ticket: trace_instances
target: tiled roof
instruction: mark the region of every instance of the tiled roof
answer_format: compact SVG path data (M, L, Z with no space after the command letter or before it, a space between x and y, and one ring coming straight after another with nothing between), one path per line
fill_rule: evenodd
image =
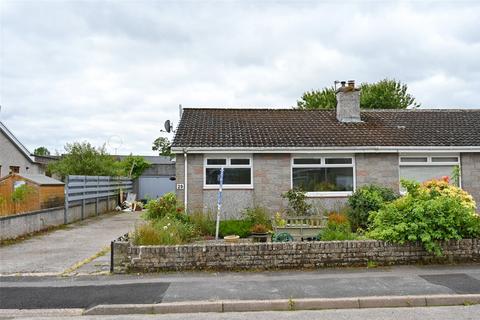
M207 109L192 108L184 110L172 147L237 148L276 147L280 148L299 147L323 147L414 146L480 146L480 110L460 110L456 109L430 110L421 109L411 110L370 110L361 112L362 123L342 123L336 120L335 110L256 109Z

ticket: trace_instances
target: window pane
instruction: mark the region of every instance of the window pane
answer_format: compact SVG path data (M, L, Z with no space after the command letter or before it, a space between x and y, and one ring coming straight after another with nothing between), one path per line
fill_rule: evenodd
M350 158L327 158L326 160L325 158L325 163L328 164L352 164L352 159Z
M353 168L293 168L293 186L307 192L324 191L353 191Z
M231 159L231 165L249 165L250 163L250 159Z
M428 158L426 157L402 157L400 158L401 162L409 163L410 162L427 162L428 160Z
M432 162L458 162L458 157L432 157Z
M251 168L225 168L224 173L224 178L223 185L240 185L242 184L247 185L251 185ZM219 185L220 168L206 168L206 185Z
M454 166L400 166L400 178L403 179L413 180L419 182L424 182L433 179L440 179L444 176L451 177Z
M226 165L226 159L207 159L207 165Z
M321 158L295 158L294 160L294 164L321 164Z

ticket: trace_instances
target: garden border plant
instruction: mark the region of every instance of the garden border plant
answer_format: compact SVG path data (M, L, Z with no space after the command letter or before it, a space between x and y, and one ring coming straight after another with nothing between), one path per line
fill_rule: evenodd
M480 237L480 217L475 211L476 206L472 196L458 187L450 184L447 176L440 180L432 180L421 184L414 181L402 180L401 184L407 191L406 195L387 204L378 210L370 213L371 226L366 235L370 238L403 244L407 242L420 242L428 252L433 252L437 255L441 255L442 251L439 243L443 241L464 239Z

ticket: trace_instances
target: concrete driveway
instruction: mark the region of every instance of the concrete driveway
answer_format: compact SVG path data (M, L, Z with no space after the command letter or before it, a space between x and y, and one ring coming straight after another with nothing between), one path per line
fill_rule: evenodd
M141 217L139 213L124 212L113 214L107 214L68 225L63 229L57 230L46 234L35 236L27 240L18 243L0 247L0 275L27 274L61 274L72 267L87 261L102 252L104 256L94 259L103 261L103 265L108 264L108 257L110 241L132 230Z

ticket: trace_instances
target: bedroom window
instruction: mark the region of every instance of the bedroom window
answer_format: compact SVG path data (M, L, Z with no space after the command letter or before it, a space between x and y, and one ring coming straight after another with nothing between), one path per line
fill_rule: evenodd
M330 156L328 157L294 157L292 161L292 187L306 191L308 196L346 196L351 194L354 190L354 157Z
M223 187L227 189L230 188L252 188L252 160L251 156L244 156L240 155L238 156L225 157L219 156L206 157L204 164L204 188L211 189L215 189L219 187L220 170L224 167L224 174Z
M424 182L433 179L440 179L444 176L452 177L452 173L455 167L460 165L460 158L458 154L452 155L424 155L420 156L400 155L399 160L399 173L400 179L414 180L420 182ZM401 192L406 191L401 188Z

